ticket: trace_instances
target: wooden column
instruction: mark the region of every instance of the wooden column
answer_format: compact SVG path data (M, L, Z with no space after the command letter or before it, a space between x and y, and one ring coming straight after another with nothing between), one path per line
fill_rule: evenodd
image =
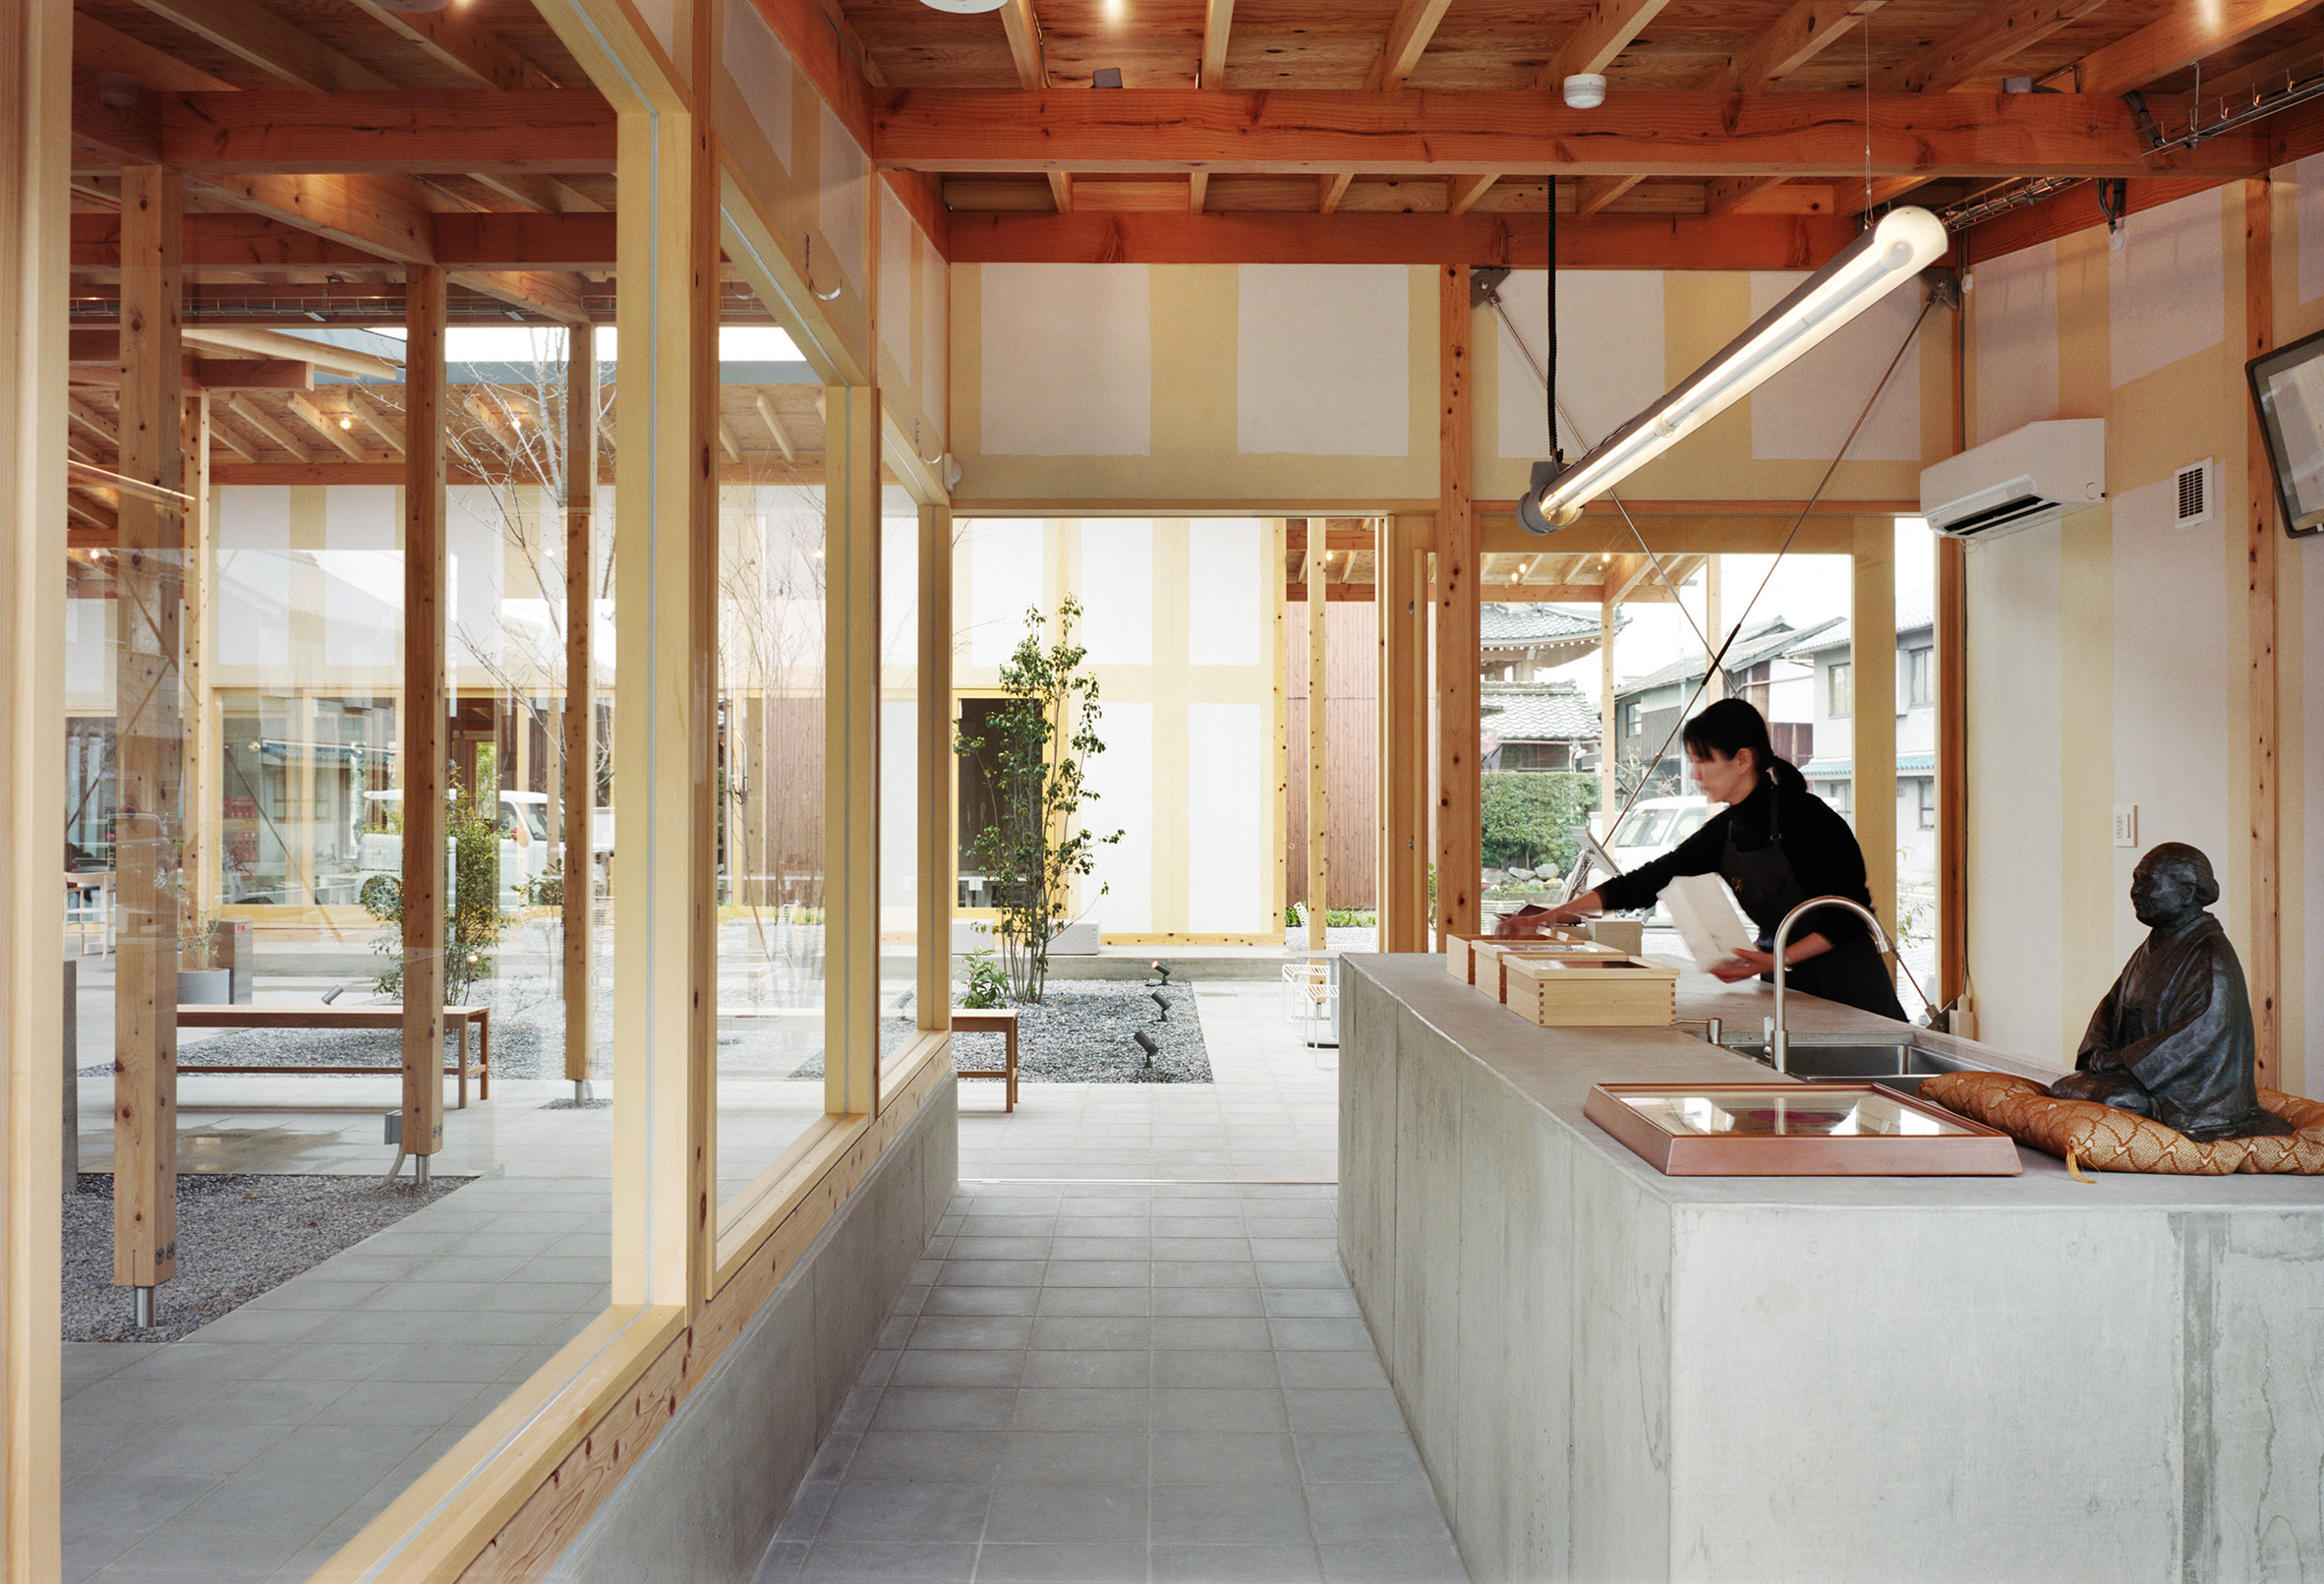
M593 326L579 323L570 329L565 409L565 497L564 500L565 636L564 711L559 741L564 883L561 905L565 1077L577 1086L587 1081L594 1040L594 1000L591 981L594 936L594 809L597 781L596 686L593 649L596 573L594 509L598 480L597 371Z
M1895 720L1894 519L1882 515L1855 518L1852 591L1854 700L1852 742L1856 836L1863 851L1874 910L1893 937L1896 900Z
M1714 668L1712 664L1725 638L1720 556L1711 555L1705 559L1704 632L1707 648L1705 657L1707 672L1702 701L1706 705L1726 697L1723 668Z
M183 535L182 343L180 328L184 191L182 176L160 167L128 167L122 173L119 471L150 490L122 489L119 503L116 765L118 792L115 851L117 929L114 1281L142 1290L141 1309L150 1302L150 1289L175 1275L177 851L182 812L181 621Z
M0 903L10 926L0 930L0 1578L19 1584L60 1577L60 1227L62 1070L56 1056L64 1033L57 957L64 923L57 830L64 803L63 688L29 680L62 675L65 605L58 595L66 557L66 393L72 16L68 8L9 0L0 10L0 664L17 684L0 690Z
M1613 822L1619 813L1618 755L1620 743L1617 719L1616 629L1620 605L1611 597L1611 584L1601 606L1600 676L1601 686L1600 716L1601 737L1599 839L1609 840Z
M1481 718L1479 655L1481 549L1471 499L1473 470L1470 267L1452 264L1439 269L1440 488L1436 540L1436 674L1439 776L1434 926L1440 936L1478 931L1481 897L1481 785L1478 763Z
M1275 854L1270 917L1285 921L1286 940L1289 934L1289 791L1292 776L1289 729L1289 660L1287 630L1288 598L1272 594L1273 568L1285 565L1288 547L1288 518L1266 518L1263 556L1270 589L1271 638L1268 650L1273 683L1270 696L1272 709L1271 749L1275 783L1271 819L1269 851Z
M880 432L877 389L834 384L826 389L826 1104L832 1113L872 1113L878 1092L877 1030L877 878L880 478Z
M1399 515L1382 521L1375 558L1375 597L1377 601L1379 774L1378 942L1382 952L1425 952L1428 940L1426 786L1427 742L1427 689L1424 642L1426 612L1423 540L1428 519Z
M1960 997L1966 985L1967 944L1966 752L1965 547L1961 541L1941 537L1936 542L1936 625L1938 852L1938 983L1931 989L1941 1005Z
M1328 518L1307 518L1305 564L1307 628L1307 943L1310 954L1324 950L1328 900L1327 733L1326 674L1327 636Z
M2250 873L2248 986L2254 1022L2258 1082L2271 1087L2282 1087L2280 787L2277 757L2280 730L2277 662L2277 562L2276 497L2272 470L2257 417L2246 407L2246 539L2250 789L2249 853ZM2271 182L2265 175L2244 180L2244 360L2258 357L2275 349L2272 239Z
M696 1307L704 1298L715 1249L713 811L716 576L717 246L716 174L704 125L677 111L626 111L619 116L624 202L618 211L619 335L615 541L616 621L614 782L621 824L614 858L614 1002L612 1302Z
M209 463L211 396L204 390L183 400L183 487L186 493L181 630L186 707L181 784L184 810L182 865L184 902L203 924L214 918L221 899L222 817L218 709L214 691L213 530Z
M403 691L402 743L402 933L403 939L402 1148L425 1161L441 1146L444 1039L446 883L445 787L448 756L445 596L444 349L446 282L441 268L415 265L407 270Z
M948 505L919 506L918 727L919 731L918 798L919 864L917 1003L922 1030L949 1027L952 919L957 893L953 732L953 512Z

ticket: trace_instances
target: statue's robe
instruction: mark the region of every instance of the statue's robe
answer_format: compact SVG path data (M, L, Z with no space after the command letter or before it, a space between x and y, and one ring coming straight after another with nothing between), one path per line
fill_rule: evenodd
M2095 1100L2146 1115L2198 1141L2289 1133L2292 1126L2258 1105L2255 1078L2255 1044L2247 989L2237 957L2221 924L2205 910L2180 923L2153 931L2131 956L2092 1018L2078 1051L2075 1074L2052 1086L2053 1095Z

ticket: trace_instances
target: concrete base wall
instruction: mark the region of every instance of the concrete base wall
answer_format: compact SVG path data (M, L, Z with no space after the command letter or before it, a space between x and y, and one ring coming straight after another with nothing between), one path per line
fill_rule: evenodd
M957 1084L945 1083L735 1342L728 1348L549 1574L558 1584L733 1584L750 1579L953 1195L958 1181Z

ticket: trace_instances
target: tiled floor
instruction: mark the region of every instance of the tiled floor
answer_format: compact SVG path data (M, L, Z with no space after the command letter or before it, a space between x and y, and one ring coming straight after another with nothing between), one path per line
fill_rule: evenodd
M1203 987L1199 1005L1219 1083L1210 1087L1029 1086L1016 1118L962 1109L962 1188L763 1565L759 1581L848 1579L1259 1584L1277 1580L1454 1582L1466 1577L1336 1259L1332 1052L1309 1050L1282 1024L1273 986Z

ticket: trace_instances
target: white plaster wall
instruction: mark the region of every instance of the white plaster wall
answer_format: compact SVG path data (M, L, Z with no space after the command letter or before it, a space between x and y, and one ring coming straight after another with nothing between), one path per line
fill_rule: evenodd
M750 114L766 138L779 163L787 173L792 161L792 66L788 54L756 5L737 0L724 7L724 63Z
M2121 249L2109 252L2111 377L2115 388L2216 345L2225 337L2225 285L2221 226L2222 192L2212 190L2125 217Z
M2312 539L2279 546L2279 575L2299 578L2302 615L2304 781L2303 785L2305 868L2300 893L2292 899L2304 909L2306 1049L2303 1083L2308 1095L2324 1094L2324 542Z
M879 334L907 384L918 389L922 378L914 366L913 252L916 230L906 209L884 180L876 183L880 204L879 248Z
M1022 636L1026 609L1042 602L1044 524L1035 519L981 519L965 525L969 540L970 606L969 664L982 668L1003 664Z
M117 601L101 599L68 599L65 603L64 687L67 714L111 708L110 687L113 633L112 616Z
M1267 930L1271 922L1274 864L1267 850L1272 828L1272 778L1268 775L1261 705L1254 703L1193 703L1188 710L1190 847L1188 870L1188 929L1198 934Z
M2139 851L2165 841L2189 842L2211 856L2224 889L2217 910L2222 919L2241 918L2243 903L2231 887L2231 850L2234 837L2229 762L2242 745L2230 739L2225 707L2239 675L2229 654L2226 522L2195 529L2175 528L2173 480L2166 479L2115 497L2113 508L2114 801L2138 804L2138 846L2115 849L2116 956L2124 957L2147 933L2132 914L2126 891Z
M290 489L281 486L222 486L217 490L216 556L218 572L217 658L222 667L284 667L289 663L288 621L277 606L270 617L254 602L253 595L281 586L290 540Z
M1750 396L1754 458L1830 461L1838 451L1916 321L1921 318L1922 292L1909 282L1886 296ZM1919 367L1926 321L1921 334L1915 335L1846 454L1853 460L1920 460L1922 456ZM1753 320L1772 309L1807 276L1803 272L1753 272L1750 283Z
M1979 444L2031 423L2059 415L2060 399L2056 243L2049 242L1977 265L1970 298L1975 343L1975 427L1970 443Z
M322 613L326 663L333 668L394 668L400 664L402 575L400 491L394 486L333 487L322 492L325 549L315 557L324 571ZM493 628L499 633L507 620L546 619L546 611L534 588L530 613L494 612ZM547 654L549 645L544 640L537 652Z
M1079 598L1085 614L1077 632L1092 665L1153 665L1153 525L1150 519L1088 519L1080 524Z
M1083 828L1103 835L1123 831L1120 843L1096 846L1093 872L1079 884L1083 910L1106 933L1141 933L1153 930L1154 783L1153 705L1140 701L1106 701L1097 730L1107 750L1086 762L1087 787L1096 796L1082 810Z
M1402 265L1244 264L1238 267L1238 443L1242 453L1402 456L1411 452L1410 348L1411 270Z
M1149 275L1144 264L988 264L981 267L981 448L989 455L1148 455L1152 449L1152 372Z
M2062 556L2060 526L2049 524L1968 547L1966 561L1967 773L1969 781L1969 953L1982 1041L2039 1059L2053 1059L2063 1046L2063 797L2061 617Z
M950 276L944 258L922 237L917 242L921 284L920 307L921 377L919 388L926 415L939 426L940 434L949 439L950 351L949 290Z
M1561 437L1569 458L1578 457L1666 390L1663 275L1656 271L1568 270L1558 281L1558 396L1571 425L1561 424ZM1497 453L1504 458L1543 459L1548 455L1542 386L1498 315L1492 316L1498 344L1496 381ZM1513 323L1537 362L1545 359L1545 271L1514 271L1499 289Z
M841 119L820 102L818 224L838 259L847 283L860 294L865 286L868 221L867 160Z
M1265 526L1256 518L1194 519L1189 526L1189 657L1193 666L1254 666L1262 664L1261 635L1265 630L1260 555Z

